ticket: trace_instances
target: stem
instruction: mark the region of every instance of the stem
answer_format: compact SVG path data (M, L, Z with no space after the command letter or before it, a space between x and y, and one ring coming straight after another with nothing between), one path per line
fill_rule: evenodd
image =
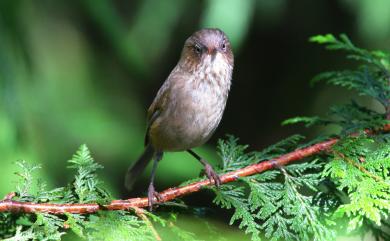
M137 216L141 218L146 224L150 229L153 235L157 241L161 241L162 240L160 236L149 219L147 217L144 212L144 209L139 208L137 207L133 207L134 210Z
M361 165L360 165L351 159L347 157L342 153L334 151L333 152L334 154L339 157L346 162L355 167L368 176L372 178L376 181L379 182L383 182L383 180L382 178L371 173Z
M0 202L0 212L19 212L30 213L41 212L57 214L72 213L84 214L89 213L94 213L100 210L125 210L137 208L143 208L148 206L148 197L137 197L124 200L115 200L106 205L93 204L65 204L43 203L37 203L13 201L9 198L6 198ZM246 167L224 174L220 176L221 184L232 182L236 180L240 177L250 176L256 174L278 167L286 165L292 162L302 160L302 159L319 153L323 151L327 150L339 141L338 137L314 144L308 147L299 149L281 156L277 158L250 165ZM170 188L160 193L161 198L158 202L163 203L179 197L200 191L204 187L214 185L208 180L204 180L198 182L192 183L185 186ZM381 130L385 132L390 132L390 124L386 124ZM373 130L366 130L366 134L373 134Z

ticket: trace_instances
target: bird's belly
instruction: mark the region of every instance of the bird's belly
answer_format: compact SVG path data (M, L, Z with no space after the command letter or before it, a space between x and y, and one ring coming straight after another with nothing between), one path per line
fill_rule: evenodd
M165 151L181 151L193 148L204 144L211 136L217 127L221 119L225 105L225 102L216 96L208 94L199 94L192 92L191 95L178 101L170 110L163 113L155 122L151 127L150 132L150 137L153 145L158 149Z

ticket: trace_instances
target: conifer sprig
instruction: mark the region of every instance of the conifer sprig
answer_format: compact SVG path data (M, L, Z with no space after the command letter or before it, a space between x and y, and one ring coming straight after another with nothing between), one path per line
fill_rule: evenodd
M385 108L381 111L364 106L353 100L348 104L331 107L326 117L297 117L286 120L284 124L304 123L308 127L319 125L336 125L341 130L336 137L322 136L306 142L302 136L294 135L261 151L247 152L247 145L240 145L236 137L230 136L218 142L218 152L223 162L219 169L223 185L218 189L212 187L210 181L187 182L181 186L161 192L163 202L191 193L199 191L205 187L213 190L215 194L214 204L233 211L230 223L250 234L253 240L334 240L339 232L371 232L376 238L386 240L390 237L389 227L390 203L390 122L390 93L389 54L379 51L369 51L355 46L346 35L334 36L329 34L312 37L310 41L326 45L326 49L341 50L347 53L347 58L360 62L356 69L326 72L317 76L313 81L324 80L328 83L350 89L377 101ZM168 218L164 218L157 213L139 212L139 208L147 205L147 198L135 198L127 200L113 200L98 178L98 171L103 167L94 161L87 147L83 144L69 162L69 168L76 170L75 179L66 186L47 191L44 181L35 181L33 173L40 167L23 161L17 164L22 170L16 174L21 178L14 193L8 195L0 204L0 238L11 240L57 240L70 231L83 239L126 240L159 240L159 230L167 230L178 240L196 240L194 235L179 228Z

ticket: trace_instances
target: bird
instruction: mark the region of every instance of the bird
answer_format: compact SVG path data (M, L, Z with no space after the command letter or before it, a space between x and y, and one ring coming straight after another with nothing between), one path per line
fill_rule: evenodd
M158 163L163 157L163 152L175 152L186 151L203 165L207 176L211 183L218 187L221 183L219 176L208 162L191 149L202 145L209 140L221 121L230 90L234 63L234 57L230 41L225 33L217 28L204 28L193 33L185 42L178 62L160 88L147 112L147 128L145 136L145 147L144 151L137 161L128 168L125 178L125 188L130 191L135 181L152 159L153 161L152 171L148 191L148 205L150 209L162 198L155 190L154 179Z

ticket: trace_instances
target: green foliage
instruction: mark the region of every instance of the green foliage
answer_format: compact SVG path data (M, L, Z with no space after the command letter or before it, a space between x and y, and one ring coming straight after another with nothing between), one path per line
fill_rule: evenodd
M331 107L326 117L296 117L283 121L283 125L302 123L307 127L322 125L336 125L341 129L340 140L327 155L320 155L301 163L291 165L249 177L239 179L239 184L224 185L220 190L215 190L216 194L215 203L221 207L235 210L230 223L238 221L240 227L252 235L252 240L260 240L261 235L270 240L333 240L338 232L354 232L371 230L376 237L389 237L389 232L380 226L388 223L390 199L389 173L390 163L390 139L388 134L377 133L369 137L362 130L367 129L377 130L390 122L385 118L389 109L390 91L389 55L379 51L370 51L356 47L345 35L341 35L340 40L329 34L311 37L311 41L327 45L327 49L336 50L343 50L347 52L347 58L359 61L364 64L355 70L325 72L317 76L313 81L324 80L331 84L355 90L360 95L366 95L382 104L385 111L380 112L360 105L355 101L348 104ZM299 136L293 136L259 152L245 153L247 146L237 145L237 139L230 137L225 141L219 141L219 149L223 162L223 170L228 171L282 155L298 147L306 146L313 142L298 144L303 138ZM325 138L321 136L314 141ZM347 135L356 133L352 136Z
M83 203L97 202L102 204L108 202L110 198L108 194L101 186L102 182L97 179L96 171L104 168L93 160L88 149L86 145L82 145L72 159L68 161L71 164L69 168L77 169L77 174L73 183L74 192L77 194L77 198L78 202Z
M234 213L229 223L239 222L239 228L245 229L245 232L252 234L252 240L260 240L260 234L264 234L267 239L274 240L327 240L335 236L335 232L331 231L327 226L333 223L327 218L322 219L320 208L312 205L314 194L317 190L316 187L321 179L321 173L312 173L321 169L324 165L315 161L305 163L290 165L286 167L282 167L278 170L269 171L250 177L240 178L239 185L235 184L225 185L219 189L214 189L216 194L215 203L223 208L234 209ZM220 154L224 163L239 163L239 167L244 167L260 160L268 159L286 152L297 145L297 142L303 138L299 136L293 136L274 145L267 148L260 152L255 152L248 154L241 153L246 147L237 144L237 140L231 137L226 141L220 141ZM232 155L239 158L238 162L232 159Z
M85 227L88 232L86 236L88 240L144 240L146 241L151 240L155 240L151 232L150 228L146 225L144 221L140 220L137 216L132 215L128 215L128 213L121 211L114 211L112 212L103 212L98 215L91 215L90 220Z
M375 110L361 105L355 101L342 105L332 107L325 117L296 117L284 121L282 125L303 123L308 127L323 125L336 125L340 131L338 143L326 152L287 166L282 166L253 176L237 178L237 182L223 185L219 188L209 187L215 194L214 203L221 208L232 210L230 225L236 225L250 236L252 240L334 240L339 233L356 233L371 232L376 238L386 240L390 238L389 228L390 202L390 134L382 133L379 129L388 123L390 91L389 82L389 57L387 53L376 51L370 51L356 47L344 34L339 39L329 34L312 37L311 41L326 45L328 49L347 51L347 58L359 61L362 65L353 70L326 72L317 76L314 81L325 80L331 84L355 90L360 95L364 95L379 102L385 110ZM145 211L142 217L129 211L103 211L89 215L74 214L56 215L48 214L0 213L0 238L9 238L9 240L57 240L70 230L79 237L90 240L156 240L154 226L159 230L168 230L169 239L184 240L195 240L196 236L175 226L176 216L169 212L168 219L159 213L153 214ZM83 144L69 162L69 168L76 170L75 179L65 187L48 190L44 182L40 180L35 181L33 172L41 167L22 161L17 163L21 170L16 174L21 178L16 187L17 195L13 200L46 203L107 203L112 199L98 178L97 173L102 167L94 161L87 147ZM323 136L304 142L304 136L294 135L260 151L247 152L248 146L239 144L237 138L230 136L218 142L218 152L222 160L219 172L224 173L277 157L327 138ZM363 129L371 129L369 136Z
M282 122L282 125L287 125L300 123L304 123L305 125L305 127L309 127L320 124L321 123L326 124L328 123L323 120L322 120L318 117L317 116L313 117L307 117L301 116L303 117L295 117L287 119Z
M348 194L349 198L349 202L341 205L334 214L337 218L346 215L350 219L348 223L348 230L352 231L362 226L364 221L368 219L380 227L382 220L387 220L390 210L390 180L389 176L390 160L390 145L387 143L379 142L363 135L363 136L345 138L332 149L336 153L325 167L322 175L330 178L337 185L339 190L345 190Z
M366 129L376 129L382 127L389 122L384 118L384 114L367 108L358 104L357 102L351 100L351 103L342 105L334 106L331 107L326 117L321 118L317 116L311 117L296 117L288 119L282 122L282 125L287 125L292 124L303 123L306 127L310 127L318 125L327 125L331 124L336 125L341 128L341 135L349 134Z
M24 213L0 213L0 238L4 239L17 241L22 240L60 240L66 232L71 231L79 237L89 240L156 240L151 225L156 224L165 228L167 221L144 210L145 218L141 218L130 211L100 211L99 213L85 215L68 213L59 216L51 214L43 213L26 214ZM94 161L86 145L82 145L73 157L68 161L70 169L75 169L76 173L74 181L67 186L50 190L46 190L46 185L40 180L34 180L34 172L41 167L22 161L17 163L21 170L16 173L20 178L20 182L16 185L17 195L13 200L18 201L25 201L41 203L49 202L52 203L97 203L101 204L106 203L110 200L110 195L102 186L103 183L98 179L97 170L104 168ZM171 224L170 228L175 237L187 237L190 241L191 234ZM37 192L31 192L34 188Z
M389 54L381 51L369 51L355 46L346 35L341 34L339 39L330 34L325 35L318 35L310 38L310 41L321 44L325 44L327 49L334 50L342 50L347 52L347 58L355 60L363 64L352 70L347 70L323 72L315 77L312 82L315 83L324 79L327 83L355 90L360 95L368 96L377 101L382 105L384 111L380 112L376 110L369 109L353 101L350 104L335 106L331 108L326 118L314 117L296 117L283 121L283 125L299 123L304 123L307 128L316 125L321 125L336 124L342 128L342 134L349 134L364 129L375 129L382 126L388 122L385 117L390 108L390 61Z
M33 194L30 193L33 180L33 178L32 173L36 170L40 168L42 168L38 165L30 164L25 161L21 161L16 163L20 168L21 170L15 174L20 177L21 181L17 184L16 188L16 192L17 192L21 201L34 201Z
M366 95L378 101L387 109L389 105L390 93L390 74L389 70L390 62L390 55L381 51L370 51L356 47L349 39L346 35L342 34L339 40L330 34L325 35L320 35L310 38L310 41L327 45L327 49L336 50L343 50L347 52L347 58L362 62L363 64L355 70L332 71L319 74L313 80L314 83L320 80L325 80L331 84L356 90L361 95Z

